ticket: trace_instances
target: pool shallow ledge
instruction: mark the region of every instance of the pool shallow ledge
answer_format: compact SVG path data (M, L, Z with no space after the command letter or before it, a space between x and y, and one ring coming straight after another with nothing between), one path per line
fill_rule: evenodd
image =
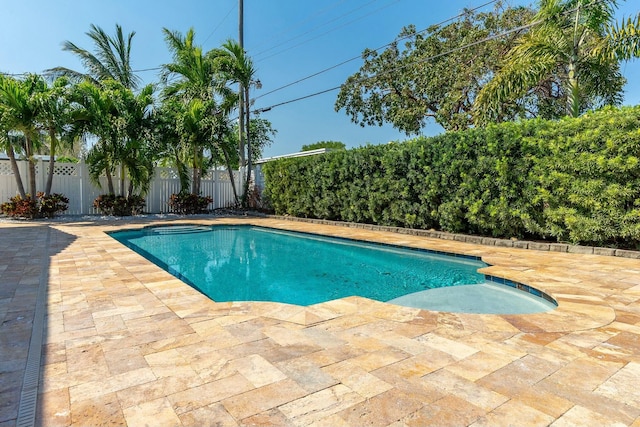
M557 304L530 293L502 285L496 284L488 281L484 283L452 286L426 290L409 294L387 301L389 303L409 307L437 311L460 313L489 314L527 314L548 312L557 308Z

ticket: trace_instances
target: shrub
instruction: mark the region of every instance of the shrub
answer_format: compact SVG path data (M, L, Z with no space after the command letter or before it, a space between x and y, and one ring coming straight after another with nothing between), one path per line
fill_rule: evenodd
M20 195L16 195L7 202L0 205L0 210L4 214L10 217L32 219L36 217L38 212L37 205L37 201L29 196L23 200Z
M24 199L19 195L12 197L9 202L4 203L0 205L0 211L4 214L11 217L18 218L32 219L37 218L51 218L58 214L67 210L69 201L65 196L57 193L45 197L43 192L38 192L36 200L28 196Z
M115 216L132 216L142 214L145 204L144 198L139 195L131 195L127 197L123 196L118 196L111 194L106 194L98 196L94 201L93 205L101 214Z
M417 228L437 228L445 231L518 238L552 239L582 244L640 248L640 106L619 108L608 108L576 118L567 118L557 121L533 120L505 123L408 141L328 153L317 156L283 159L263 164L266 186L263 193L277 214Z
M39 205L39 212L40 216L47 218L51 218L58 214L63 212L67 210L68 208L69 199L63 195L58 193L53 194L48 196L44 196L44 193L38 193Z
M168 203L171 210L176 213L185 215L194 214L205 213L209 204L213 202L213 199L209 196L203 196L191 193L181 192L182 193L172 194Z

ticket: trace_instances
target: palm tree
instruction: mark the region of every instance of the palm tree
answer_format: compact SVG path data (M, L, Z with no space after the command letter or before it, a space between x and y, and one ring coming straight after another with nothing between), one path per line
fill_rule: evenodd
M237 96L226 86L227 80L222 78L214 51L204 54L201 48L194 43L195 33L191 28L183 37L181 33L164 28L165 40L173 58L173 62L163 66L161 80L165 85L163 96L165 103L170 99L178 99L182 105L172 107L178 116L178 133L182 136L178 139L183 148L173 150L174 153L188 153L188 162L192 168L192 193L199 194L200 179L212 162L204 162L204 149L213 153L222 148L226 159L230 159L227 148L219 138L221 134L220 129L228 127L227 118L231 110L229 106L237 104ZM226 163L232 182L236 204L237 198L230 163ZM187 163L186 158L182 162Z
M577 116L587 109L604 105L616 105L622 101L621 92L625 81L619 70L618 58L608 52L627 52L629 56L637 56L638 50L629 49L628 40L607 36L607 31L613 19L617 0L592 1L588 0L541 0L539 11L536 15L530 31L521 38L516 47L509 52L500 70L494 77L479 93L475 103L477 123L484 123L495 120L501 110L522 102L528 93L539 88L544 82L550 94L554 93L565 102L563 114ZM614 46L613 40L621 42L618 46ZM633 31L640 31L636 24Z
M179 127L180 132L183 136L184 145L189 154L188 155L192 172L191 185L191 194L200 194L200 185L202 176L206 170L204 151L206 142L211 139L207 134L210 128L205 123L208 118L210 109L207 102L195 97L184 106L186 107L180 116Z
M147 141L151 139L151 110L153 103L153 85L147 85L137 95L116 81L104 81L100 87L88 82L78 84L74 92L73 100L81 107L74 112L73 120L78 131L91 134L97 137L97 142L88 153L87 159L91 178L99 186L102 173L106 175L109 194L115 194L113 175L119 166L120 170L120 195L130 196L136 188L145 192L152 177L154 156L150 152ZM129 176L129 188L125 189L125 176Z
M86 33L94 42L95 52L94 54L70 41L64 41L63 50L72 52L78 57L87 71L83 73L63 67L56 67L46 71L54 75L64 75L78 81L87 79L96 84L109 80L114 80L119 82L125 87L133 90L137 89L140 79L132 70L130 57L132 40L136 32L131 32L125 37L121 26L116 23L116 33L114 37L108 35L101 27L91 24L90 31Z
M249 90L251 85L256 85L260 87L260 82L255 80L256 70L250 57L249 58L241 45L232 40L228 40L222 45L222 49L217 49L213 53L223 74L229 82L239 84L242 96L239 97L238 107L239 113L239 144L240 166L245 166L245 145L246 147L246 159L247 173L243 193L243 205L246 205L248 191L251 180L252 160L252 152L250 135L248 131L250 128L250 105Z
M213 88L214 71L213 64L203 53L201 47L194 45L195 31L191 27L184 36L179 32L164 28L165 40L173 56L174 63L164 64L161 79L165 86L163 94L165 100L172 98L179 99L182 105L178 107L177 125L180 137L179 141L182 146L181 153L187 158L179 161L190 165L192 169L191 190L192 194L199 194L200 182L204 165L203 160L204 145L207 141L202 132L202 121L214 113ZM172 76L178 77L176 81L168 83Z
M15 178L19 194L22 199L26 199L26 194L15 155L16 136L11 134L13 127L13 118L8 107L0 102L0 147L5 150L9 158L13 174ZM0 81L0 87L3 85Z
M41 109L40 103L36 101L40 94L46 91L47 85L42 77L31 73L23 80L19 80L6 76L0 75L0 103L2 110L2 119L5 129L19 133L23 138L22 151L28 161L28 188L30 197L35 198L37 193L35 163L34 157L39 141L38 119ZM13 156L13 147L9 138L5 138L9 156ZM27 195L18 184L21 197L25 198ZM16 174L17 180L20 174Z
M190 180L188 166L185 160L187 156L185 152L185 147L182 143L182 134L177 127L180 122L180 116L184 109L184 105L176 98L171 97L163 99L159 109L156 110L153 117L153 122L152 142L154 152L159 153L161 157L160 162L163 167L170 163L177 172L180 183L180 192L185 193L189 192L189 184Z
M154 156L147 143L151 138L152 114L152 109L154 101L153 94L153 85L149 84L142 89L139 93L134 95L129 89L124 90L126 102L120 112L125 118L125 131L126 139L123 153L119 158L122 168L126 170L130 182L127 195L131 196L136 188L142 193L147 193L153 174L154 166L153 162Z
M69 132L69 126L71 110L70 93L70 88L68 84L68 79L61 77L54 81L51 87L47 87L37 98L40 108L40 113L38 119L40 130L48 135L49 139L49 164L47 180L44 192L45 196L50 195L52 187L53 177L55 165L55 157L60 140L70 143L73 141L73 137Z
M73 95L73 101L81 107L74 112L73 119L76 132L88 133L97 137L97 142L90 150L87 157L90 175L93 181L100 186L100 176L104 173L106 177L109 194L116 194L113 182L119 141L124 137L124 122L119 113L118 106L119 87L115 81L103 82L103 87L99 87L89 82L83 82L76 85Z
M99 142L90 152L87 158L91 175L97 184L102 173L106 175L109 193L114 195L113 174L118 163L122 169L120 193L124 195L124 178L125 170L130 175L132 187L143 186L150 177L146 157L140 157L142 152L142 142L139 135L147 118L148 108L152 100L152 90L150 86L145 87L136 98L133 94L133 90L137 89L141 79L133 72L131 65L131 47L135 31L125 36L120 25L116 24L115 36L110 36L101 28L92 24L90 31L86 33L94 42L95 52L93 53L69 41L64 42L63 50L69 51L78 56L87 71L83 73L60 66L46 71L54 75L63 75L81 82L75 94L76 101L83 107L76 114L76 124L86 132L90 132L99 138Z
M173 56L173 63L164 64L161 74L161 81L165 84L164 97L176 96L187 102L195 98L206 99L212 99L215 91L215 66L208 56L203 54L202 48L194 44L195 32L193 28L189 29L184 36L179 31L173 31L163 28L166 43ZM169 83L170 77L179 77L176 81Z

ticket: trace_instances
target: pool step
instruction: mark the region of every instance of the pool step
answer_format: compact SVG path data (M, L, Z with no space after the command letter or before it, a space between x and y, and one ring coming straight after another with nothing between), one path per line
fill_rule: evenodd
M189 234L207 232L211 231L211 227L199 226L171 226L167 227L162 227L152 228L152 232L163 235L178 234Z

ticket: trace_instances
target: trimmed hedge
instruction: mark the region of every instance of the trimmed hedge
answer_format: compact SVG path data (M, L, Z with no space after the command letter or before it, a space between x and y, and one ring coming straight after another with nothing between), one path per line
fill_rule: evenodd
M317 156L276 160L263 165L266 185L264 194L277 214L425 229L435 228L451 232L487 235L505 238L551 239L579 244L640 248L640 106L615 109L608 108L582 116L555 121L533 120L506 123L404 142L332 152Z

